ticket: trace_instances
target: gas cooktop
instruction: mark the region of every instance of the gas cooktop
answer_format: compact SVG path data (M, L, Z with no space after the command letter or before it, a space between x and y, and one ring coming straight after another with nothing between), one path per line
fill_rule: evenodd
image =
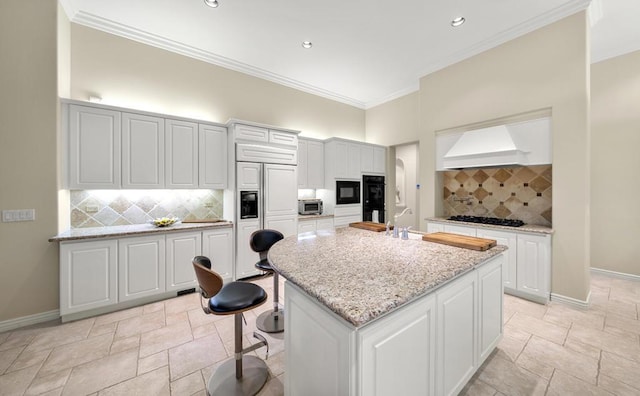
M496 225L514 227L520 227L526 224L522 220L504 219L489 217L459 215L448 217L448 220L458 221L463 222L478 223L483 224Z

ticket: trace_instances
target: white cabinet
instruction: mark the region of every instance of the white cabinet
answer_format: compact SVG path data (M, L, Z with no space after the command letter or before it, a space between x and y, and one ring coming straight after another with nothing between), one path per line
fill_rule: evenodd
M304 233L307 232L315 232L316 230L316 221L314 220L304 220L300 221L299 219L298 224L298 234Z
M361 172L367 174L385 174L386 158L386 150L384 147L362 144L360 150Z
M332 218L322 218L324 219L320 219L316 220L316 229L317 231L322 230L333 230L334 228L334 219Z
M334 223L333 218L322 218L320 219L305 219L303 220L299 219L298 224L298 234L306 232L324 230L334 230Z
M183 290L196 287L197 283L194 271L192 265L192 261L195 256L201 255L202 249L202 232L187 232L185 233L166 234L166 291Z
M113 189L120 188L121 182L121 116L120 112L76 105L69 105L68 121L69 133L69 189Z
M216 189L225 189L227 185L227 132L226 128L211 125L199 124L199 130L198 147L199 151L198 155L199 165L198 169L199 183L199 188Z
M475 372L478 352L476 330L478 325L477 310L477 276L476 272L471 272L437 292L437 328L436 395L454 395L458 393Z
M344 205L335 208L334 213L334 224L335 228L348 226L350 223L362 221L362 210L360 205Z
M491 353L500 341L503 334L503 290L502 267L504 266L506 256L502 255L495 258L491 262L486 264L478 269L478 318L479 322L478 343L479 348L477 365L480 366Z
M272 144L286 145L290 146L297 147L298 143L298 137L296 133L276 130L269 129L269 143Z
M474 227L465 226L449 224L444 224L444 232L465 235L475 237L476 235L476 228Z
M360 145L353 143L347 143L347 167L346 178L361 179Z
M210 258L212 263L212 269L218 273L222 277L225 282L233 280L233 261L234 257L233 250L233 233L231 228L225 229L202 231L202 255ZM193 270L191 267L191 261L189 261L190 267L193 275Z
M268 164L264 164L264 168L265 186L269 187L265 188L264 197L264 213L263 215L265 219L276 216L297 216L297 171L296 167L286 165ZM295 234L295 229L292 233Z
M60 314L65 315L115 304L118 298L117 293L117 240L101 240L86 242L64 242L60 244Z
M444 232L444 224L441 223L427 222L427 233Z
M517 235L514 233L492 229L478 228L476 232L477 237L496 240L497 244L507 246L508 250L503 253L505 257L505 263L503 267L503 279L505 288L516 289L517 287L516 281L517 277Z
M318 141L303 139L298 139L298 189L313 189L324 188L324 144Z
M158 188L164 187L165 142L165 123L163 118L130 113L122 113L122 187L131 189Z
M240 279L259 274L260 272L255 268L255 264L259 261L259 255L250 248L250 237L252 233L260 229L260 225L258 220L253 221L246 221L238 222L236 226L237 238L235 272L235 278Z
M255 163L237 162L236 184L238 190L258 190L261 182L261 168L260 164Z
M165 235L134 237L119 240L118 249L118 283L119 287L118 298L120 302L151 296L165 291Z
M373 167L372 172L375 173L386 174L386 148L384 147L374 146L373 151Z
M166 169L165 188L198 188L198 136L199 132L197 123L167 119L166 122Z
M246 140L254 142L268 143L269 139L269 132L267 128L264 128L250 125L236 124L234 128L235 135L235 139L240 140Z
M435 296L431 295L405 308L395 316L385 317L364 328L359 334L358 343L361 347L359 359L361 363L361 395L433 395L435 382L435 350L436 346L435 325Z
M551 244L549 235L517 234L517 290L527 294L539 297L544 302L548 301L550 292L550 282Z

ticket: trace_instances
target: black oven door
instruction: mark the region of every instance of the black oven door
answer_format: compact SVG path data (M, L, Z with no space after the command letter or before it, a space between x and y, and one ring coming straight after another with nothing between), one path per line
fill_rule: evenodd
M360 181L336 181L336 205L349 204L360 204Z

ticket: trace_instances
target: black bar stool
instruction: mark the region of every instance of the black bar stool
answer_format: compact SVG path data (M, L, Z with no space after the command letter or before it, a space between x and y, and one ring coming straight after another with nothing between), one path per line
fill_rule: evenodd
M265 312L259 315L256 321L256 327L260 330L269 333L276 333L284 331L284 312L279 309L279 275L272 267L267 259L268 250L277 242L285 237L278 231L270 229L265 229L253 232L250 238L250 245L253 251L259 253L260 257L260 261L255 264L255 267L266 272L273 273L274 288L273 311Z
M234 346L235 357L223 363L212 375L207 384L207 395L256 395L268 380L268 368L264 361L256 356L251 355L245 356L246 353L266 345L268 357L268 343L262 335L254 332L253 336L261 341L245 349L242 348L242 330L243 312L262 305L267 299L267 294L263 288L252 283L235 281L223 285L222 277L211 269L211 261L206 256L196 256L193 260L193 265L200 288L202 310L207 314L222 315L234 315L235 323L234 334L235 348ZM205 300L209 300L207 304L203 304Z

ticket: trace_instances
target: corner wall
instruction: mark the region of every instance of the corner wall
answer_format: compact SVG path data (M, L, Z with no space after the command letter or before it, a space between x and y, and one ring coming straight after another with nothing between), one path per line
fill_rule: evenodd
M552 293L584 301L588 299L590 255L589 245L590 213L589 187L590 169L589 78L589 32L587 15L584 11L422 78L420 84L420 169L422 192L420 202L422 218L442 214L441 186L435 170L435 132L461 126L546 108L552 108L553 160L553 226L555 233L553 240Z
M636 202L640 192L640 184L637 180L640 172L640 156L637 151L640 146L640 113L637 108L640 101L640 50L591 65L591 90L592 98L591 107L592 149L592 186L591 267L640 276L640 267L638 263L640 248L637 238L640 233L640 205Z
M57 233L57 116L57 0L26 1L22 0L3 0L0 4L0 46L2 53L0 64L0 172L0 210L15 209L36 209L36 220L28 222L0 223L0 321L57 310L59 305L58 245L46 241Z

